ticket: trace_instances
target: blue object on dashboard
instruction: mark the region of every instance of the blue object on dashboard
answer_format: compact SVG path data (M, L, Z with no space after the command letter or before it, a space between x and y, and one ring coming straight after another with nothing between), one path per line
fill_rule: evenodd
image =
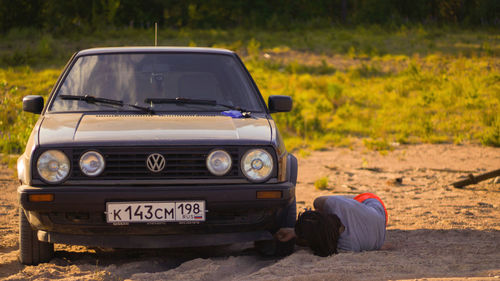
M243 118L243 114L239 111L237 110L227 110L229 111L224 111L220 113L223 115L228 116L234 118Z

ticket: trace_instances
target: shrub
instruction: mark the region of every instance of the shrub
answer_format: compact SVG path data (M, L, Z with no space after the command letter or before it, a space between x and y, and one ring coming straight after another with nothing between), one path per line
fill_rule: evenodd
M329 183L328 177L322 177L318 179L314 182L314 184L315 188L319 190L326 190L328 187L328 181Z

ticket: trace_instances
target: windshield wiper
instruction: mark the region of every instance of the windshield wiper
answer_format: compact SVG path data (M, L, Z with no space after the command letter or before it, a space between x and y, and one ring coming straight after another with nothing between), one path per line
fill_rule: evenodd
M153 109L149 107L145 107L131 104L124 103L123 101L119 100L108 99L104 98L96 97L89 95L60 95L57 97L59 97L64 100L80 100L92 104L98 103L107 104L119 106L121 107L126 106L138 109L149 114L153 114L155 113Z
M242 116L246 118L251 117L251 112L245 109L238 106L234 106L230 105L217 103L215 100L192 99L182 97L178 97L174 99L164 98L149 98L145 99L145 103L158 104L193 104L204 105L219 106L224 107L228 109L236 110L240 112Z

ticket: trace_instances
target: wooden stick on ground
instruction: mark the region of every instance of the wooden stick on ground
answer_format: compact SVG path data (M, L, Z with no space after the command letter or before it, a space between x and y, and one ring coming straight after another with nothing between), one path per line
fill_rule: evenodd
M473 174L469 174L467 179L455 182L452 185L456 188L462 188L465 186L473 184L477 184L479 182L495 177L500 176L500 169L492 171L476 176L471 175Z

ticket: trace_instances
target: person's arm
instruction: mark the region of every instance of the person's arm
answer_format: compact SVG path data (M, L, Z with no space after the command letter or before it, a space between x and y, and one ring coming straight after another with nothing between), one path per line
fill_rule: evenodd
M332 196L320 196L315 199L313 204L315 209L321 212L324 212L325 210L326 201ZM354 198L354 195L342 195L342 197L352 199Z
M315 210L320 211L318 212L322 212L324 211L324 207L326 203L326 200L330 197L328 196L320 196L315 199L313 203Z
M325 207L327 199L329 199L330 196L320 196L315 199L313 205L314 203L314 208L318 211L327 214L327 212L325 209ZM345 228L345 227L341 222L340 224L339 233L340 233L344 232ZM336 215L335 216L338 218ZM329 215L331 215L330 213Z
M273 236L281 242L286 242L296 237L294 228L296 220L297 213L296 206L296 199L294 199L292 203L288 205L285 210L282 214L280 218L281 222L280 223L280 229Z

